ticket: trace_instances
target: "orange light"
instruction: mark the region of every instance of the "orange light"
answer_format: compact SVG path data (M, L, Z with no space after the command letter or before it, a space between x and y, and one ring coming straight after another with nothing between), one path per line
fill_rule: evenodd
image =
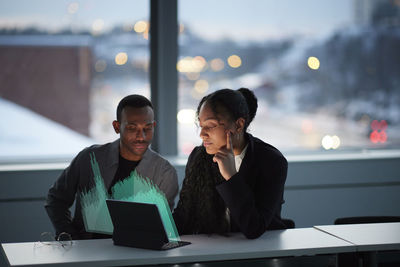
M147 30L148 26L146 21L140 21L142 20L138 21L137 21L134 26L134 31L138 33L143 33Z
M320 62L318 58L316 57L309 57L307 61L307 63L309 67L310 68L314 70L315 70L319 69L320 65Z
M118 53L115 57L115 63L118 65L122 65L126 64L128 60L128 56L127 53L123 52Z
M227 61L229 66L233 68L238 68L242 65L242 61L240 57L237 55L232 55L228 57Z

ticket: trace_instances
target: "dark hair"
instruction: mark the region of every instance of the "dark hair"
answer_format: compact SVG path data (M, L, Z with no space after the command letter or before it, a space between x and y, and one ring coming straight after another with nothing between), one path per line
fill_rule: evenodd
M152 103L145 97L141 95L133 94L134 95L129 95L125 97L120 101L118 105L116 114L117 116L117 120L120 121L121 119L121 114L123 109L127 106L135 108L140 108L148 106L152 108L153 109Z
M212 110L217 116L221 114L224 116L228 116L231 120L235 121L239 118L244 118L245 120L244 131L246 131L248 127L254 118L256 114L258 106L256 97L252 91L246 88L241 88L237 90L228 89L224 89L218 90L202 98L197 108L197 112L196 114L198 119L200 110L202 106L205 102L210 106Z

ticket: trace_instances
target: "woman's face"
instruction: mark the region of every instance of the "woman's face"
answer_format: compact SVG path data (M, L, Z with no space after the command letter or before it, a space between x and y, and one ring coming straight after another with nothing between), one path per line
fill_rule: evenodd
M199 113L200 138L203 140L203 144L208 154L214 154L222 147L226 145L227 136L227 132L234 130L234 124L227 119L219 117L217 117L207 103L206 101L202 106Z

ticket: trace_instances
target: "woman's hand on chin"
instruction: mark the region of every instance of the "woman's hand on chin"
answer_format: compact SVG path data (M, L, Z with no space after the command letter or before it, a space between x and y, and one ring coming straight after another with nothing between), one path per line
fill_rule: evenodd
M226 135L227 139L227 141L226 145L220 148L216 153L213 158L213 161L217 163L221 174L225 180L229 180L233 175L237 173L235 165L235 158L233 148L231 134L232 134L229 130Z

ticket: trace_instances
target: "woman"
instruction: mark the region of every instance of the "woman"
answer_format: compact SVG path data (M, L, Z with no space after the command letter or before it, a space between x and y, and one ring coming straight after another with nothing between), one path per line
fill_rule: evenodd
M180 234L192 234L213 233L226 234L230 232L241 232L248 238L256 238L263 234L267 229L281 229L286 228L280 217L283 193L287 172L287 162L283 155L274 147L247 133L247 128L255 116L257 109L257 99L250 89L242 88L238 90L225 89L219 90L204 97L200 102L197 109L197 113L203 145L195 148L189 157L178 204L173 214L176 225Z

